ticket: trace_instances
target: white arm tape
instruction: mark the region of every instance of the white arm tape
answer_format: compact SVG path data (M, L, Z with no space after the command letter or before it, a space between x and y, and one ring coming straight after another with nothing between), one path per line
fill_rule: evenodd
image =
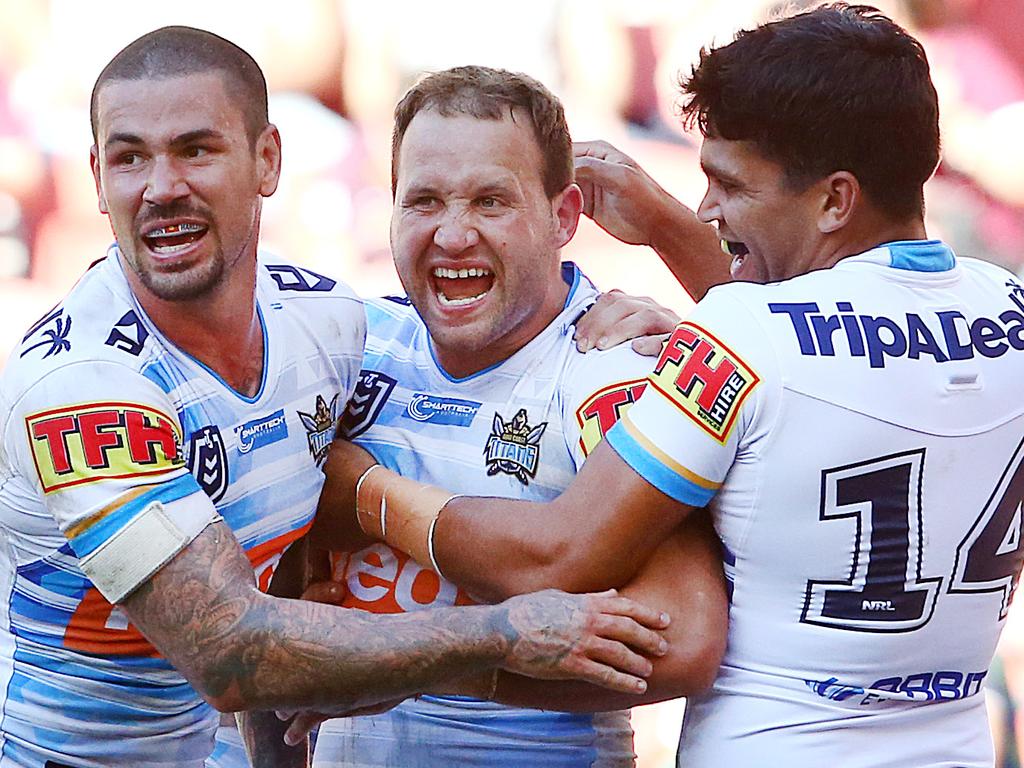
M119 603L141 585L189 544L211 523L221 519L204 493L199 492L172 502L173 520L162 502L155 501L147 506L113 536L80 560L80 567L106 599L113 604Z

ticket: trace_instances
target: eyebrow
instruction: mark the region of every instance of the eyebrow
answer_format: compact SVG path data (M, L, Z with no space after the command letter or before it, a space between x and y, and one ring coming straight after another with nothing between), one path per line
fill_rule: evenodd
M129 144L138 144L142 143L142 138L134 134L123 132L117 132L109 135L106 140L104 146L108 148L113 145L118 143Z
M703 172L707 177L716 179L723 182L736 186L740 186L742 182L740 178L724 170L702 160L700 166Z
M197 141L222 138L222 134L212 129L197 129L175 136L171 141L171 146L182 146ZM136 145L145 143L141 136L127 132L115 132L108 136L104 146L108 148L115 144L121 144Z
M477 196L504 195L511 195L515 194L513 185L500 182L489 182L483 185L476 190Z
M417 184L406 189L403 194L401 199L407 199L424 195L432 195L437 193L437 188L435 185L427 184Z

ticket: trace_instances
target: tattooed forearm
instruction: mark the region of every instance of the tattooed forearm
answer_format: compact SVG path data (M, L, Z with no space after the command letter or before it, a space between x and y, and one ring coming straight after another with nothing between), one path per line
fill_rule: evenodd
M652 665L641 654L664 654L664 639L653 629L667 626L668 620L660 612L612 594L572 595L551 590L511 599L497 606L473 606L382 616L317 603L282 599L260 593L255 587L252 568L226 525L216 522L122 604L130 619L207 700L223 711L250 709L313 709L324 712L351 711L417 693L441 681L499 666L532 677L585 680L627 692L642 690Z
M438 680L494 665L505 657L509 641L498 619L504 610L490 607L459 609L457 617L438 612L382 618L325 605L272 598L255 590L252 569L226 526L216 523L199 536L189 547L126 600L123 606L133 621L204 696L222 710L307 708L352 709L417 692Z

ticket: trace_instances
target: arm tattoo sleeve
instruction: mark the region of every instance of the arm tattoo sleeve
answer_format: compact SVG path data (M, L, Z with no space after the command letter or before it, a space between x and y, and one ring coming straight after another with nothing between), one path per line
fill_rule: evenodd
M249 563L225 523L214 523L123 603L131 620L207 699L221 710L314 708L323 711L355 709L417 692L439 681L493 666L505 658L516 631L501 607L481 606L382 617L309 602L279 599L258 592Z

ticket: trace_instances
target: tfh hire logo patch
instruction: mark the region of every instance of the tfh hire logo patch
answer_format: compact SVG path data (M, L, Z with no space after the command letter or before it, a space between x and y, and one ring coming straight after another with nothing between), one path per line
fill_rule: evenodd
M68 487L108 479L160 474L183 466L180 433L174 421L163 413L144 405L116 402L97 402L64 407L26 416L26 426L34 460L44 493L50 493Z
M588 456L611 428L628 410L643 392L647 385L647 379L622 382L607 386L593 393L579 407L576 412L577 421L580 428L580 443L584 456Z
M672 334L649 380L652 386L663 394L704 430L722 444L726 443L742 403L760 382L756 374L732 351L707 331L691 323L683 322Z

